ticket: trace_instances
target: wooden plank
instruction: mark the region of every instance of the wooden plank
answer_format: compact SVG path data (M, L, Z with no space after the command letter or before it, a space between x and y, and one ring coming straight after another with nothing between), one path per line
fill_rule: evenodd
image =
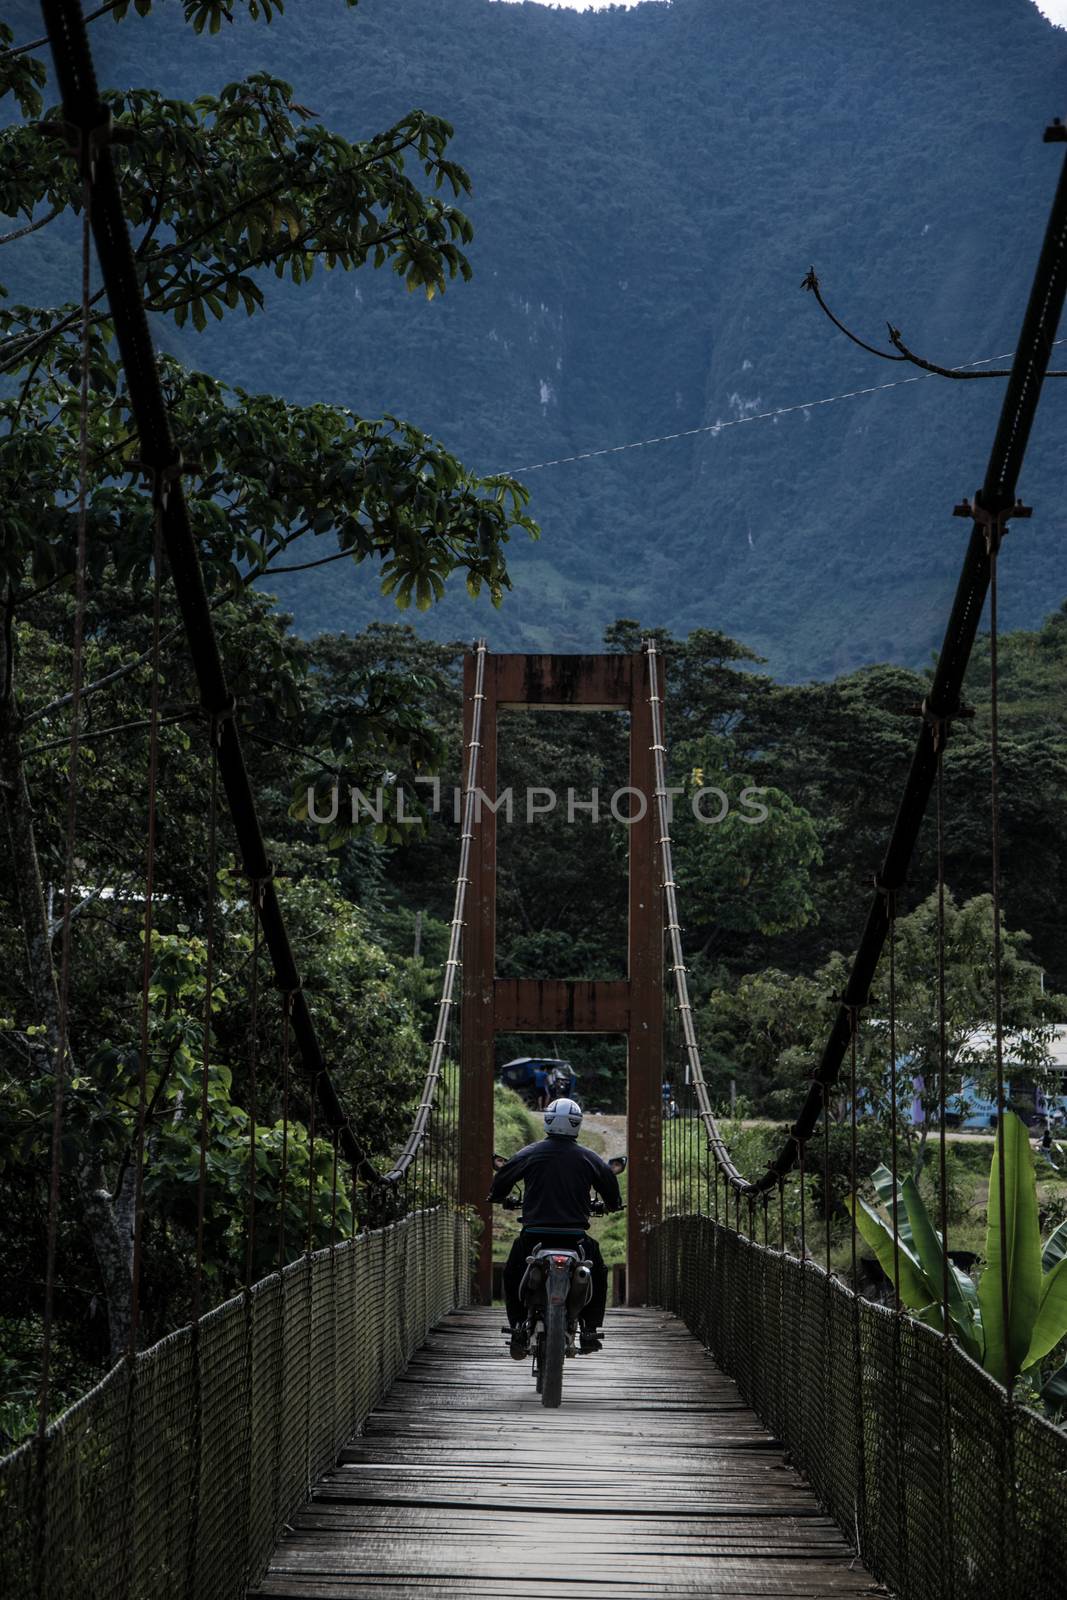
M539 1403L527 1365L510 1362L499 1328L500 1309L478 1308L452 1314L431 1336L292 1522L256 1595L274 1600L339 1600L377 1595L393 1600L553 1600L647 1600L682 1595L718 1600L856 1600L872 1592L871 1581L843 1537L726 1378L679 1321L657 1310L610 1310L605 1351L566 1363L563 1408L547 1412Z

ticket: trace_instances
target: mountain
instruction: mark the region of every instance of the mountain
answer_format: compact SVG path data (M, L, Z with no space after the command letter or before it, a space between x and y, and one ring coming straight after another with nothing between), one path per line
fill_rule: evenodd
M144 17L92 26L101 82L151 85L189 98L260 67L287 79L325 123L352 137L376 132L416 105L455 124L454 154L473 175L474 280L428 305L388 273L322 274L297 291L269 280L267 315L213 326L201 336L159 329L160 343L234 383L404 416L440 437L477 471L516 469L530 486L543 541L514 549L515 590L499 614L457 592L419 624L440 637L486 633L497 648L596 648L604 625L619 614L683 631L705 624L746 639L784 676L828 675L871 660L922 663L939 642L969 524L951 520L952 505L981 481L1003 382L951 383L879 361L848 343L821 315L800 281L814 262L829 300L848 322L880 345L889 317L914 348L950 366L1013 349L1063 152L1040 141L1048 120L1067 111L1067 39L1026 0L900 0L878 7L847 0L684 0L590 13L469 0L298 0L268 28L239 16L216 37L193 35L174 0ZM1067 528L1062 436L1067 383L1049 383L1020 489L1036 511L1006 542L1001 607L1005 626L1034 626L1063 599ZM333 567L292 578L278 594L304 631L355 627L396 611L376 593L373 573ZM14 271L58 272L54 246L27 240ZM538 463L677 433L680 438L536 470ZM19 0L12 20L20 37L37 30L37 7Z

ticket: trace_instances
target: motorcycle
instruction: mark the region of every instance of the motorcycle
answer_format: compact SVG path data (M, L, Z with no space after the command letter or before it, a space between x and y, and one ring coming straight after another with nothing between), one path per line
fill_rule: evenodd
M592 1295L592 1270L578 1242L572 1248L561 1243L536 1245L527 1259L519 1293L526 1315L525 1327L532 1356L532 1371L544 1408L557 1408L561 1405L564 1360L575 1356L580 1315ZM520 1210L523 1203L521 1193L514 1191L502 1201L503 1209ZM625 1170L628 1158L618 1155L607 1163L617 1175ZM597 1198L590 1204L590 1215L606 1215L607 1207ZM493 1166L497 1171L507 1163L505 1158L494 1153ZM511 1338L512 1328L501 1330Z

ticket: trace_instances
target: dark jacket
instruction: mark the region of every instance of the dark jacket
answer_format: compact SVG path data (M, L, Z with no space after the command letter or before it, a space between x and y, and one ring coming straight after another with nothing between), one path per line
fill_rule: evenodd
M525 1147L510 1159L495 1177L488 1198L490 1202L500 1202L519 1181L524 1182L523 1225L528 1229L557 1227L586 1229L590 1215L590 1188L595 1189L610 1210L620 1210L622 1202L617 1177L601 1157L574 1139L550 1136Z

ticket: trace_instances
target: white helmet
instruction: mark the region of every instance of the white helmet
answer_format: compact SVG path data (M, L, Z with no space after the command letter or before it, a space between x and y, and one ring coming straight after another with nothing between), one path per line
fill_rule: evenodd
M577 1139L584 1115L579 1104L571 1098L561 1098L553 1101L546 1108L544 1114L545 1135Z

